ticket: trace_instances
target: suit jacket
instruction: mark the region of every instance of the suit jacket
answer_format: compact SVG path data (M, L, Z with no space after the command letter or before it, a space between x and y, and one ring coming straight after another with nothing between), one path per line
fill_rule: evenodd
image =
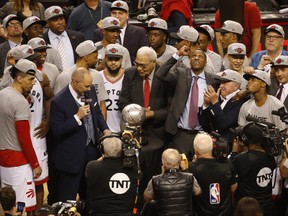
M187 68L184 64L177 64L176 67L172 67L177 63L177 60L172 57L162 65L159 69L156 75L159 79L169 83L174 89L174 94L172 102L170 108L169 108L165 126L166 131L174 135L176 134L177 130L177 124L179 119L181 115L184 111L189 94L192 81L191 70ZM219 85L219 81L215 80L215 76L214 74L203 72L205 73L207 85L212 85L216 90Z
M73 173L77 173L83 165L85 157L86 151L87 134L84 123L80 126L73 116L78 112L79 107L77 103L73 97L67 85L58 95L56 95L51 105L51 128L54 139L54 143L53 160L57 169L62 170L66 172ZM94 130L96 131L95 136L95 140L98 140L99 136L98 132L99 130L103 131L108 128L108 127L104 120L100 110L96 95L95 88L91 85L91 90L88 92L86 97L92 99L92 102L89 103L93 122Z
M247 101L247 98L243 98L237 101L233 102L232 97L226 104L223 110L222 110L220 101L213 105L212 104L207 108L203 111L201 107L199 118L199 122L205 131L209 133L213 131L218 130L218 132L221 136L225 137L228 141L228 143L232 142L234 137L234 133L230 130L230 128L234 129L237 127L238 123L237 124L239 112L242 105L244 103ZM211 111L213 111L214 115L213 115Z
M125 32L124 39L123 43L121 44L126 48L127 48L130 54L131 62L133 63L135 60L138 49L142 47L143 46L148 46L148 40L147 38L145 29L141 27L130 24L128 24ZM100 30L99 28L94 31L94 42L102 41L103 37L101 29Z
M0 44L0 51L1 49L0 56L0 78L2 77L4 72L6 59L7 54L10 49L11 49L8 41L6 41Z
M160 66L156 65L153 79L150 94L150 98L149 105L155 114L154 119L147 120L142 127L151 126L155 128L160 128L164 129L164 124L167 114L168 100L168 96L167 85L156 77L157 71ZM120 110L123 110L125 106L129 104L134 103L138 104L143 107L144 105L143 82L143 77L140 76L136 68L137 67L130 67L125 73L119 98L119 106Z
M280 85L279 84L279 83L276 77L272 77L274 78L271 78L271 85L269 87L268 92L269 94L275 96L275 98ZM288 97L286 97L284 101L284 105L286 109L287 111L288 109Z
M66 30L66 31L70 40L73 50L74 56L74 62L76 62L76 61L78 57L78 56L75 50L76 50L76 48L80 43L84 41L84 37L83 33L67 29ZM45 34L44 32L43 39L47 42L45 43L50 44L50 40L48 36L48 30Z

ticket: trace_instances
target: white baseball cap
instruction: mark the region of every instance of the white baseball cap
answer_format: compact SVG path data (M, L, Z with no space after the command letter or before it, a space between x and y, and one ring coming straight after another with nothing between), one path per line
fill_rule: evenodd
M127 3L125 1L117 0L118 1L114 1L111 5L110 9L111 11L114 10L123 10L127 12L128 14L129 10L129 7Z
M101 21L101 29L121 29L120 23L119 19L118 19L114 17L110 16L105 18Z
M36 16L32 16L27 18L23 21L23 31L27 29L27 28L33 24L37 23L43 26L43 27L45 26L47 22L45 20L41 20Z
M45 20L48 21L50 19L61 16L65 16L64 15L62 8L58 6L52 6L48 8L45 11Z
M177 33L175 32L171 32L170 35L172 38L186 40L192 42L197 42L199 35L198 31L191 26L187 25L182 25L179 29Z
M270 76L268 75L269 74L261 70L255 70L253 74L244 74L243 77L247 80L249 80L251 77L255 77L263 81L269 86L270 86L271 82Z
M240 43L233 43L229 45L227 50L227 54L232 55L246 55L246 46L244 44Z
M208 36L210 41L214 41L213 40L215 37L214 31L212 27L208 25L201 25L198 27L196 27L196 30L200 33L202 33Z
M230 20L226 20L223 24L221 28L220 29L216 29L214 30L222 33L225 33L229 32L234 33L241 35L242 35L244 30L241 24L235 21Z
M158 29L166 31L168 30L167 22L164 20L160 18L154 18L149 20L147 29L149 30L154 29Z
M240 84L242 83L242 79L241 75L237 72L233 70L229 69L224 70L221 74L222 75L217 75L216 79L215 77L214 79L226 82L230 82L231 81L236 82Z
M103 47L101 46L102 47L98 46L95 46L95 43L91 40L87 40L79 44L76 48L76 50L75 50L79 57L82 57L90 54L97 51Z
M285 37L285 33L282 26L281 26L277 24L271 24L273 25L269 25L265 30L264 33L266 34L271 31L277 32L279 34L284 38Z

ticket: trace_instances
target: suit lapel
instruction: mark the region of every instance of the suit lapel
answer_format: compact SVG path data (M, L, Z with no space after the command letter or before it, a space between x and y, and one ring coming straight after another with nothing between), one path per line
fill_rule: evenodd
M134 90L136 90L136 94L137 96L136 100L138 100L137 104L142 105L140 106L144 106L144 100L143 85L143 78L139 75L137 71L136 70L137 75L136 73L135 85L136 89Z

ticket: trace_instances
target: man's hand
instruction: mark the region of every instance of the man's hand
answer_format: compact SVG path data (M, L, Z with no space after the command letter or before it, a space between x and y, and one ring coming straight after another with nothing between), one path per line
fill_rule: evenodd
M39 178L42 172L42 168L40 166L36 167L34 170L33 168L34 179L35 179Z
M49 123L46 121L42 121L40 125L33 130L36 132L34 136L37 138L41 139L45 137L49 130Z
M151 110L151 107L147 107L149 108L144 108L145 112L145 115L146 119L154 118L154 111Z
M219 101L219 97L221 89L222 88L218 88L217 92L215 92L214 88L210 85L208 85L206 91L204 93L204 100L206 95L207 98L209 98L211 104L212 102L213 106L215 104Z
M16 63L16 61L12 53L11 53L7 56L7 60L6 58L8 64L13 65L17 64Z
M106 135L110 135L112 132L108 129L107 129L103 131L103 135L105 136Z
M271 63L272 62L274 61L272 60L271 56L267 55L263 55L261 58L260 62L257 68L262 69L267 65Z
M254 72L255 72L253 67L249 66L248 66L244 68L243 72L247 74L254 74Z
M89 105L85 105L80 107L79 108L77 114L76 114L79 119L82 119L90 114L90 107Z
M185 45L183 46L178 50L177 55L180 56L188 56L189 54L189 47Z

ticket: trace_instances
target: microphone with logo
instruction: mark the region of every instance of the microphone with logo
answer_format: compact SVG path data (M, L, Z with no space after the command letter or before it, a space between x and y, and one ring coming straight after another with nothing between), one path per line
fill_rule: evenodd
M92 98L89 98L89 95L85 92L81 97L81 102L83 102L85 106L88 105L93 102ZM87 114L90 114L90 110L91 109L87 110Z

